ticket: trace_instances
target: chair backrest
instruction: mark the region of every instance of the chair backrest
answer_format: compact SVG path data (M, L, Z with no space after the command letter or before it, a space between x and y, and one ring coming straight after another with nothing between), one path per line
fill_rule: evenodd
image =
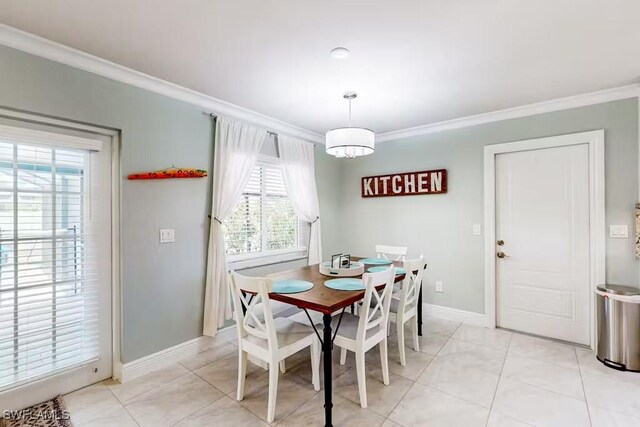
M365 286L365 294L359 315L360 317L358 326L357 339L365 339L367 331L377 326L386 333L391 300L395 278L395 267L393 267L378 273L367 273L363 274L363 282ZM375 288L384 285L384 287L379 291Z
M382 245L376 245L375 249L377 253L377 257L380 258L388 259L396 261L401 261L405 260L406 255L408 251L408 247L402 247Z
M229 281L233 297L234 309L236 313L238 337L240 343L241 339L249 335L262 339L267 340L269 349L277 348L277 340L271 306L269 302L269 293L273 288L273 282L270 278L256 277L249 277L241 275L235 272L231 272Z
M405 277L402 283L399 302L398 313L403 313L417 305L420 288L423 279L426 263L422 254L419 259L405 260L403 263L403 267L406 272Z

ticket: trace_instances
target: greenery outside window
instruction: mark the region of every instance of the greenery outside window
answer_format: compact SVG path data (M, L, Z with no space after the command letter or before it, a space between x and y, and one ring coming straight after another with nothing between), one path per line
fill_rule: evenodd
M288 254L298 254L302 257L306 256L306 248L303 242L304 233L287 193L282 174L282 169L278 159L262 155L255 165L250 178L232 213L225 220L223 226L228 262L233 262L251 259L276 257Z

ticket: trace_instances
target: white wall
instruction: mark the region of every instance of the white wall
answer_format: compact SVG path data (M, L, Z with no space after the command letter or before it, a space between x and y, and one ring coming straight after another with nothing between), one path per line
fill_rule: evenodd
M425 292L425 302L478 313L484 313L484 259L483 236L472 236L472 223L483 224L483 149L485 145L599 129L605 129L606 185L606 224L627 224L633 231L634 205L638 198L638 104L636 99L630 99L448 131L407 140L378 144L373 155L353 160L332 160L341 164L339 185L334 191L340 195L336 222L331 222L330 236L323 236L334 252L348 252L358 255L373 255L375 243L409 246L411 256L425 255L429 263ZM448 168L448 193L441 195L373 198L363 199L360 194L360 177L440 168ZM634 252L633 237L626 239L607 239L607 280L613 283L638 285L638 264ZM444 293L436 293L433 286L436 280L444 281ZM330 199L323 199L321 205L331 204Z

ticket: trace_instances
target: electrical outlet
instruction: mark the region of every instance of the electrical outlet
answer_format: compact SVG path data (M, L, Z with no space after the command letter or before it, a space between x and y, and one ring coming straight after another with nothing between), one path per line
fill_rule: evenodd
M161 229L160 232L160 243L171 243L175 242L175 233L174 229Z
M626 225L610 225L610 237L613 238L628 238L628 226Z
M440 293L444 292L443 289L443 282L441 281L436 281L435 284L435 288L436 292L440 292Z

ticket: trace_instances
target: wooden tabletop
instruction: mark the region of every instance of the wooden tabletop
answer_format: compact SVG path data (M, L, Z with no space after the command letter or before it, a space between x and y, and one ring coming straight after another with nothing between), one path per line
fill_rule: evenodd
M296 269L277 273L267 276L275 280L288 279L304 280L314 284L313 288L304 292L289 294L284 294L272 293L268 295L271 299L294 305L298 307L320 312L324 314L331 314L338 310L348 306L362 299L364 295L364 291L344 291L331 289L325 286L324 282L337 278L323 275L319 272L319 264L316 264ZM398 282L404 279L404 275L397 275L394 282ZM402 267L402 262L396 261L392 263L397 267ZM364 258L360 257L350 257L354 262ZM364 271L372 266L366 265ZM354 278L360 278L363 276L351 276Z

